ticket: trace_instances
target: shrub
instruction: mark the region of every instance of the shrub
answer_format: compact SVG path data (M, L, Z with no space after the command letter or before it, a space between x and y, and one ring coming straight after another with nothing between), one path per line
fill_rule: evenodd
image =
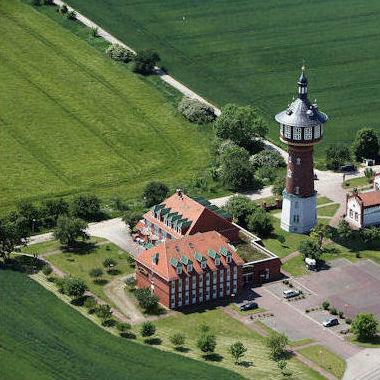
M117 264L116 260L115 260L112 258L106 258L103 262L103 266L108 269L115 267Z
M153 181L148 183L147 183L143 191L143 196L144 202L146 207L150 207L157 204L162 202L165 199L169 192L169 189L164 182Z
M48 264L45 264L42 269L42 273L47 276L49 276L53 271L52 267Z
M345 318L344 317L344 312L342 311L338 311L338 314L341 319Z
M60 14L67 14L68 12L68 6L67 8L66 4L62 4L59 8L58 10Z
M146 337L148 337L154 335L156 331L156 327L152 322L148 321L142 324L140 331L141 336Z
M376 318L373 314L367 313L359 313L355 318L352 323L351 327L351 331L356 335L358 340L363 341L370 341L376 336L377 332L378 322Z
M136 262L135 258L131 255L128 255L127 257L127 261L130 267L134 268L136 266Z
M122 217L122 220L131 228L135 227L136 224L142 219L142 215L141 212L131 210L127 210Z
M180 347L184 345L185 343L185 339L186 339L184 334L180 333L175 333L169 337L169 339L173 346L178 347Z
M234 343L229 347L229 352L231 355L235 360L235 364L237 364L239 363L239 359L242 358L247 350L247 349L243 344L243 343L239 341Z
M336 171L337 170L343 165L350 161L351 161L351 153L349 147L344 145L330 145L326 151L326 156L325 160L327 169Z
M198 100L189 98L184 96L178 105L178 111L187 119L191 122L199 124L204 124L209 123L215 120L216 116L212 107Z
M107 327L111 327L115 326L116 321L114 319L110 318L108 319L106 319L102 320L101 325Z
M54 3L53 0L42 0L42 5L50 6L55 4Z
M279 360L283 359L286 353L286 347L289 341L287 337L283 334L282 334L275 332L271 332L267 338L266 339L266 344L270 351L270 355L273 360Z
M285 188L286 182L285 178L282 176L278 176L280 177L277 177L273 184L272 191L274 195L281 197Z
M136 279L133 277L127 277L129 278L125 279L125 283L128 287L132 288L136 286Z
M33 6L41 6L42 2L41 4L41 0L30 0L30 4Z
M271 218L267 212L260 208L256 208L252 214L248 216L247 221L247 226L248 230L254 233L263 238L268 237L272 233L274 229Z
M128 323L117 321L116 321L115 325L118 331L121 332L125 332L131 329L131 325Z
M276 150L272 149L265 149L258 153L257 153L250 158L252 164L256 169L264 167L272 169L274 168L285 167L286 165L285 161L281 154Z
M326 300L322 302L322 306L324 310L329 310L330 304L330 302Z
M202 352L209 353L214 352L214 351L216 347L216 339L215 335L209 332L205 332L200 335L200 336L197 341L197 346Z
M352 323L352 319L350 318L346 318L346 324L351 325Z
M93 268L95 269L91 269L89 272L90 277L95 278L101 277L103 274L103 270L100 268Z
M378 138L375 130L370 128L363 128L358 131L356 135L355 139L352 145L353 152L357 160L361 160L365 158L370 158L377 159L379 151L379 147Z
M107 48L106 53L112 60L126 63L131 62L134 56L134 53L128 49L120 45L116 44L112 44Z
M76 20L76 12L72 10L70 11L68 11L66 15L67 19L70 20Z
M159 298L155 295L154 296L148 288L143 288L141 289L137 289L135 293L136 299L138 300L139 304L146 312L151 313L157 310Z
M92 297L87 297L84 302L84 304L83 304L86 309L91 310L95 309L97 305L97 303L94 297L90 296Z
M85 292L88 289L86 284L82 279L73 277L65 277L61 282L60 287L61 285L62 292L67 295L74 298L78 298L82 296Z
M154 67L160 62L160 58L158 54L158 53L153 50L149 49L143 49L145 50L138 51L134 59L133 71L140 74L144 75L148 75L153 73L154 71Z
M330 314L334 315L338 315L338 311L335 307L331 307L330 310Z
M103 305L98 305L95 309L95 313L99 318L103 320L110 319L112 315L112 311L110 306L107 304L101 304Z

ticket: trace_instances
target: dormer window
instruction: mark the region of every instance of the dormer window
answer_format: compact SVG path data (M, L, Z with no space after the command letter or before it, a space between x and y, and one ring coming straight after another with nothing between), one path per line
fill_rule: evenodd
M202 261L201 264L201 269L206 269L207 267L207 262L206 261Z
M218 266L220 265L220 259L221 258L217 257L215 259L215 265Z
M178 266L176 269L176 273L179 275L182 274L182 266Z
M192 272L193 269L193 265L192 264L188 264L187 266L187 270L188 272Z

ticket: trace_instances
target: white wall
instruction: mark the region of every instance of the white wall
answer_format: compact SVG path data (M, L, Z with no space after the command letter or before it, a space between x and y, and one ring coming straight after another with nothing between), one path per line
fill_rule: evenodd
M380 176L376 176L374 180L374 190L380 190Z
M347 202L347 211L346 220L351 224L360 228L362 227L361 224L361 208L359 203L356 198L352 197L354 198L349 198Z

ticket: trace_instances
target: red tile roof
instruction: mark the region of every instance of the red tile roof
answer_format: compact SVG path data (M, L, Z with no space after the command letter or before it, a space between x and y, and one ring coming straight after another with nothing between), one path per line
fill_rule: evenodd
M209 249L219 253L220 257L220 267L227 266L226 259L221 253L221 248L224 247L232 256L232 261L237 265L243 265L244 261L240 258L232 247L228 244L228 240L216 231L209 231L211 232L198 233L194 235L185 236L177 240L167 240L156 247L151 248L139 254L136 260L143 265L167 281L178 278L175 267L170 263L171 259L176 259L178 262L184 256L192 261L193 265L193 269L192 273L200 273L204 272L195 256L196 253L200 253L207 261L208 268L212 270L216 269L214 261L209 255ZM154 254L158 254L158 264L153 263L152 258ZM183 272L187 273L186 265L182 265Z
M365 208L372 207L379 205L380 205L380 191L368 191L370 192L365 192L356 194L355 196L363 203L363 207Z

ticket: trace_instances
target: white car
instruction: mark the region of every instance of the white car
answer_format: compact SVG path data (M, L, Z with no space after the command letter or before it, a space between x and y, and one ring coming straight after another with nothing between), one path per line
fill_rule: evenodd
M298 290L286 290L284 291L283 292L283 297L286 299L292 298L297 296L300 295L300 291Z

